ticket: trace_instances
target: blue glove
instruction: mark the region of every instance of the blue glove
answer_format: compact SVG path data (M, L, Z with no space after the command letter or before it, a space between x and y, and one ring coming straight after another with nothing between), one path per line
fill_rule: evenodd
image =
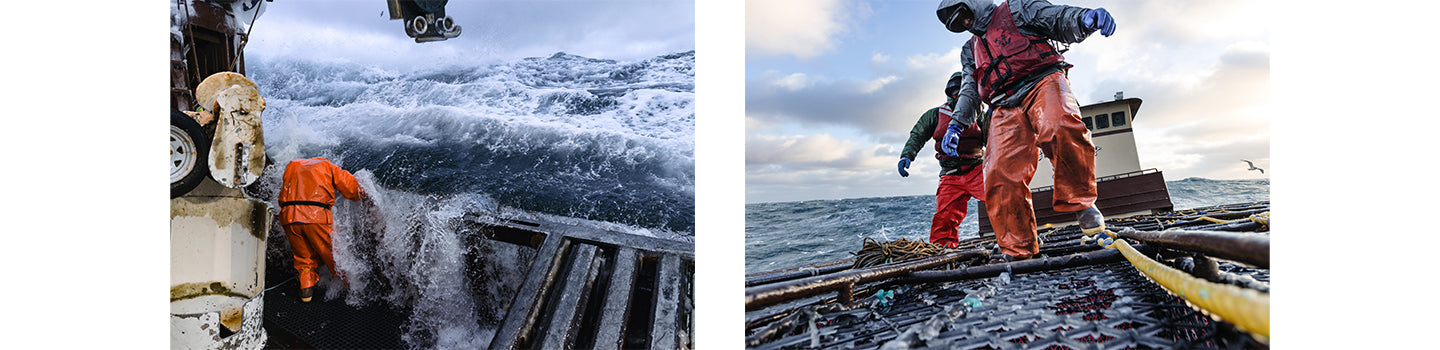
M958 126L953 124L948 126L947 130L942 140L942 151L946 154L953 157L958 157L957 149L962 131Z
M910 166L911 159L902 157L897 165L899 173L902 177L908 177L909 173L905 170Z
M1098 29L1102 35L1107 37L1113 34L1116 28L1113 17L1103 8L1096 8L1085 13L1082 18L1082 24L1089 29Z

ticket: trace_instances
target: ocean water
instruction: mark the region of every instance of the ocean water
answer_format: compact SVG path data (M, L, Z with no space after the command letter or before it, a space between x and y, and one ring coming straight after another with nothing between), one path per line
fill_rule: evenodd
M864 236L886 241L903 238L919 241L928 241L931 218L936 204L934 195L906 196L746 204L745 231L746 274L848 258L860 248ZM1269 200L1269 180L1213 180L1198 177L1166 182L1175 209L1184 209L1208 206ZM968 206L967 216L959 228L961 239L976 237L978 226L977 201L972 199Z
M476 222L494 222L507 217L528 217L654 237L693 242L694 233L694 51L627 62L560 54L492 64L395 71L349 63L279 60L251 57L246 74L258 84L267 103L263 118L267 153L275 162L248 192L279 208L274 199L286 163L295 158L325 157L353 173L377 205L373 207L342 199L335 206L334 256L350 287L322 272L321 298L357 306L381 304L408 311L411 317L402 330L402 339L409 348L484 348L490 342L535 250L482 238L474 229ZM268 263L290 265L291 251L279 227L270 230Z
M253 60L247 68L249 77L259 85L269 107L263 114L267 152L278 164L297 158L323 156L351 171L363 169L372 171L379 185L412 193L441 194L473 193L491 198L499 204L534 211L625 224L682 235L694 235L694 55L691 51L629 63L564 54L482 66L454 66L411 72L400 72L346 63Z

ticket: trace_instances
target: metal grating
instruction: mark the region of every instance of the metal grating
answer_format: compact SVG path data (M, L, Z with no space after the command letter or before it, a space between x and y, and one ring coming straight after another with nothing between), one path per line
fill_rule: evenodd
M831 313L815 312L815 328L798 327L781 339L756 347L761 349L843 348L864 349L878 348L892 342L905 348L985 349L1013 348L1044 349L1133 348L1198 348L1265 347L1249 337L1188 307L1184 301L1159 287L1126 263L1125 262L1019 275L1005 284L1002 276L983 280L893 287L897 297L890 307L871 306ZM968 307L966 296L979 300L979 307Z
M854 292L859 303L846 307L829 298L748 320L747 337L752 348L767 349L835 348L840 349L907 348L984 349L1190 349L1269 348L1263 343L1223 321L1215 320L1148 279L1127 262L1119 262L952 282L903 284L904 278L863 286ZM1132 227L1149 230L1183 227L1240 231L1268 231L1268 225L1233 223L1219 225L1198 217L1234 219L1269 210L1267 202L1203 208L1106 221L1111 228ZM1078 228L1072 227L1040 230L1044 242L1040 254L1052 257L1094 251L1096 246L1081 243ZM1233 280L1247 280L1251 287L1268 288L1270 270L1219 260L1219 269ZM1147 253L1186 271L1193 265L1189 252L1161 249ZM991 247L994 238L978 238L962 242L962 248ZM873 296L880 290L894 291L894 299L884 306Z
M404 347L400 335L403 325L408 318L408 314L381 306L351 307L340 301L323 302L323 285L317 288L314 303L300 303L298 293L298 284L291 280L297 274L293 268L277 267L271 261L266 272L267 286L279 286L265 293L264 300L265 327L269 337L266 349L301 349L324 348L367 349L395 349Z
M693 348L689 336L693 331L693 294L694 258L691 244L549 222L508 221L477 223L496 233L497 239L521 242L539 242L539 251L489 349L568 348L640 348L663 349Z

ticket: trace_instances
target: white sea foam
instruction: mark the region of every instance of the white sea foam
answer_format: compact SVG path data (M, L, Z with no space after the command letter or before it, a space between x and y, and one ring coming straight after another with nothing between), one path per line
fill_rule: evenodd
M693 241L694 135L693 52L630 63L563 55L475 67L449 67L417 72L398 72L340 62L269 61L252 56L249 70L269 104L263 115L267 153L275 162L251 193L273 201L286 163L295 158L324 157L355 173L375 207L340 198L335 206L335 260L348 284L325 277L326 300L342 299L352 306L383 304L410 310L402 339L411 348L486 348L525 274L535 250L479 237L474 225L509 218L530 218L662 238ZM637 216L651 221L622 222ZM271 255L289 254L272 247Z

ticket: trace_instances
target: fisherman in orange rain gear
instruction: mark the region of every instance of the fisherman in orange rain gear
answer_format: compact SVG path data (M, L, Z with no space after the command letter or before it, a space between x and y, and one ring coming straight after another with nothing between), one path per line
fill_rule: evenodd
M936 192L937 207L933 216L929 242L943 247L954 248L959 244L958 227L967 214L969 199L973 197L985 202L984 179L982 175L984 139L975 116L975 110L964 104L965 109L952 110L964 77L962 72L953 73L944 90L948 102L925 112L912 128L909 138L902 151L898 169L901 177L908 177L907 168L924 144L931 139L935 140L936 158L941 165L940 182ZM951 124L951 118L965 118L972 121L969 127L958 135L957 150L952 150L953 156L942 151L942 140ZM968 117L961 116L968 113Z
M301 302L309 302L313 295L313 287L319 280L319 275L314 271L319 265L318 259L322 260L336 276L342 277L333 259L331 234L333 230L331 208L335 203L336 191L350 200L359 200L366 196L353 175L324 158L297 159L290 162L284 171L282 187L278 195L281 207L280 219L293 251L295 269L299 272Z
M1114 18L1103 8L1092 9L1052 4L1044 0L1008 0L997 5L991 0L941 0L936 13L939 20L950 32L974 34L962 49L962 72L972 77L962 87L958 105L987 103L991 109L987 145L985 174L987 209L1004 260L1028 259L1038 253L1040 248L1029 185L1038 164L1040 149L1046 154L1055 170L1052 208L1059 212L1074 212L1082 232L1087 236L1104 232L1104 218L1094 202L1098 199L1094 169L1095 147L1083 122L1066 74L1071 66L1051 41L1068 44L1081 42L1095 32L1109 37L1116 29ZM945 138L944 148L949 149L968 124L961 118L954 118Z

